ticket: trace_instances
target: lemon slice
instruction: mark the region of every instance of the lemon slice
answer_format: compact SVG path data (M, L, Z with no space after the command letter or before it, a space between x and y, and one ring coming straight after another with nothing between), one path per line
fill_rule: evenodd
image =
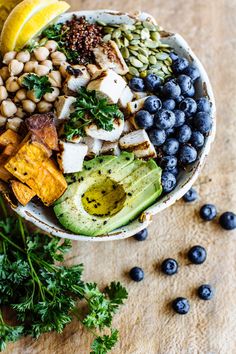
M24 26L30 19L30 18L40 10L52 3L54 3L58 0L24 0L17 5L12 11L8 17L3 27L1 35L1 39L0 49L3 54L7 52L7 51L11 51L15 49L17 39L21 31Z
M16 43L16 49L18 50L24 47L29 41L31 39L37 35L39 33L52 21L57 17L68 10L71 6L69 4L63 1L59 1L44 8L39 11L38 13L31 17L31 18L25 25L20 33Z
M6 0L0 0L0 33L3 27L4 23L6 20L9 14L15 6L21 2L23 0L8 0L6 3Z

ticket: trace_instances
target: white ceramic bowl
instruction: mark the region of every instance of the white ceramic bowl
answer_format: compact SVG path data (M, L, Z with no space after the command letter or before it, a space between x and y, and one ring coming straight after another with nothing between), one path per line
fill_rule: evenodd
M214 97L209 79L205 70L201 63L184 39L178 34L163 32L163 41L171 45L177 53L187 58L199 69L201 76L199 80L196 92L198 97L207 95L212 103L212 108L213 126L210 134L206 139L205 145L198 156L198 160L179 176L177 187L170 193L162 197L154 204L143 213L142 223L137 219L127 225L105 235L94 237L90 237L81 235L77 235L63 229L57 220L52 210L42 206L37 205L32 202L25 207L19 205L15 211L26 220L31 222L36 226L46 232L59 237L83 241L102 241L117 240L129 237L147 227L152 220L152 216L158 213L173 204L185 194L197 179L206 159L215 136L216 125L215 108L215 102ZM58 19L58 22L64 22L69 19L74 14L81 16L85 16L88 20L93 21L99 20L108 23L131 23L138 18L142 20L150 18L155 22L151 15L145 13L141 13L135 16L124 13L106 10L100 10L96 11L83 11L72 13L66 13Z

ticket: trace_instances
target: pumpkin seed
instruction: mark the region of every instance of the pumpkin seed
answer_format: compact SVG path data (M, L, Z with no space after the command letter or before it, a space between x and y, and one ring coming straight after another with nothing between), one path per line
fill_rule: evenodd
M121 40L117 38L115 38L115 41L119 48L123 47L123 44Z
M166 59L165 61L164 59L164 64L168 67L169 65L170 67L172 63L171 63Z
M156 64L151 66L152 69L155 69L160 70L162 67L162 62L156 62Z
M136 45L129 45L128 48L132 50L136 50L135 51L139 49L140 48Z
M133 66L137 68L141 68L143 65L143 63L135 57L133 56L130 57L130 62L132 65Z
M124 59L128 59L129 57L129 50L125 47L121 49L121 53Z
M137 57L138 56L138 52L133 50L130 50L130 53Z
M141 31L141 39L144 40L151 38L150 37L150 32L147 28L143 28Z
M144 65L139 69L141 71L139 72L146 70L148 68L148 64Z
M129 43L128 39L124 37L124 45L126 48L129 44Z
M141 72L140 75L141 78L145 78L147 75L147 71L145 70Z
M149 56L149 49L145 48L139 48L139 53L146 56Z
M105 42L109 42L107 41L111 40L111 34L106 34L103 38L104 43Z
M141 62L145 64L149 64L148 58L145 56L141 54L138 54L138 58Z
M118 29L114 30L114 32L112 34L112 38L116 39L114 38L120 38L121 36L121 30L119 29Z
M149 63L154 65L155 64L157 63L157 60L155 56L154 55L150 55L152 56L149 56Z
M144 21L143 24L143 26L151 31L156 31L157 27L152 23L148 21Z
M168 68L164 65L162 67L162 71L166 74L167 74L168 76L169 72Z
M140 39L140 34L138 34L134 33L133 35L133 39Z
M104 33L108 34L107 33L111 34L114 30L114 29L110 27L106 27L103 29Z
M160 52L156 54L156 58L159 60L164 60L168 58L168 54L166 53Z
M139 77L139 72L135 67L131 66L129 66L129 72L131 75Z
M160 39L160 34L159 33L155 31L156 32L151 32L151 39L155 41L159 41Z
M140 40L138 39L134 39L131 41L130 42L131 45L135 45L139 44Z
M125 32L124 34L126 38L130 41L133 39L133 35L129 32Z
M157 48L158 46L158 42L156 42L152 40L146 39L148 40L145 40L144 44L145 44L147 48Z
M99 21L96 21L97 24L101 26L106 26L106 23L103 22L98 20Z

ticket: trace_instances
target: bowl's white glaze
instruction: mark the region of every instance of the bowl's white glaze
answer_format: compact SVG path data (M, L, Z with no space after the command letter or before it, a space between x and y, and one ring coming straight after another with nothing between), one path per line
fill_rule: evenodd
M173 204L185 194L197 179L207 157L209 153L211 144L214 140L216 127L215 101L210 82L206 72L201 63L184 39L178 34L167 33L163 32L164 42L168 43L175 49L177 53L189 59L199 69L201 76L198 81L197 96L207 95L212 103L212 110L213 124L212 131L206 139L205 145L200 153L197 161L178 177L178 185L171 193L162 197L153 205L146 210L143 214L142 223L137 219L129 224L114 231L108 234L97 237L90 237L81 235L77 235L63 229L57 220L52 210L42 206L37 205L31 202L26 207L18 206L15 210L18 214L28 221L32 222L36 226L46 232L59 237L83 241L104 241L117 240L129 237L147 227L152 220L152 216L163 210ZM155 21L149 14L141 13L134 16L128 14L107 10L100 10L96 11L84 11L73 13L69 13L65 14L58 19L59 22L64 22L74 14L80 16L84 16L91 21L99 20L108 23L132 23L136 17L143 20L150 18Z

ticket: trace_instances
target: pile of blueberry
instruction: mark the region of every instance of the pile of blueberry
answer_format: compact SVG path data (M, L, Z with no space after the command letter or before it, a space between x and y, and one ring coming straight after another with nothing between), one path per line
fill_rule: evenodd
M174 189L176 185L176 177L181 169L197 160L199 150L203 147L206 135L209 133L212 127L211 104L207 97L202 97L195 100L195 84L200 75L198 69L189 63L187 59L177 56L173 51L171 54L174 77L168 79L165 83L155 74L150 74L144 79L136 77L132 78L129 85L132 90L138 92L147 92L151 94L145 101L143 109L136 113L135 119L135 123L139 128L147 130L149 137L156 149L158 157L157 161L163 169L162 181L163 187L163 191L167 193Z

